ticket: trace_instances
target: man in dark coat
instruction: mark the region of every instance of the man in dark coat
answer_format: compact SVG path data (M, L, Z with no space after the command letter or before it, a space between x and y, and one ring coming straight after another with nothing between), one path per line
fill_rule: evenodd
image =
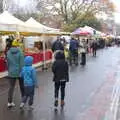
M70 41L70 45L69 49L70 53L70 65L72 65L72 59L77 66L78 64L78 51L79 43L76 39L72 38Z
M57 40L53 43L52 48L53 53L54 52L58 50L64 50L64 47L62 43L61 42L59 37L57 37Z

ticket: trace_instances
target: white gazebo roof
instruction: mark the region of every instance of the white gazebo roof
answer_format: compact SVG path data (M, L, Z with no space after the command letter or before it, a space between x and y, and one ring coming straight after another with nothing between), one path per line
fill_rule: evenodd
M51 28L41 24L35 20L36 19L31 18L25 22L24 22L21 20L17 18L11 14L7 11L5 11L1 14L0 15L0 32L26 32L30 33L28 32L35 33L42 33L53 34L57 34L59 33L59 29L57 29Z
M0 15L0 23L7 24L5 23L9 24L13 24L24 25L24 22L23 21L18 19L18 18L15 17L7 11L5 11L1 14Z
M25 31L25 23L21 20L19 20L19 19L15 17L7 11L5 11L1 14L0 15L0 31L19 31L17 32Z
M40 33L41 30L42 33L47 32L59 32L59 29L56 29L48 27L40 23L33 18L32 17L24 23L28 26L29 26L37 28L40 28L38 29Z
M31 27L36 28L36 32L43 32L41 33L46 32L47 32L47 31L44 26L31 17L32 18L28 19L25 23L26 25Z

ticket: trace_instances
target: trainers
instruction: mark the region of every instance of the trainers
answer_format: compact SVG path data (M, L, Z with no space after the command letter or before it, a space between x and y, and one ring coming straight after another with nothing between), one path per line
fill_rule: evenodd
M13 102L11 103L12 107L15 107L15 104Z
M23 109L24 105L24 103L21 103L20 105L20 109Z
M12 107L11 103L9 103L7 104L8 108Z
M12 101L12 103L8 103L7 107L8 105L8 108L13 107L15 107L15 105Z
M54 105L56 107L58 107L58 100L55 100Z
M61 107L64 107L65 104L64 100L61 100Z

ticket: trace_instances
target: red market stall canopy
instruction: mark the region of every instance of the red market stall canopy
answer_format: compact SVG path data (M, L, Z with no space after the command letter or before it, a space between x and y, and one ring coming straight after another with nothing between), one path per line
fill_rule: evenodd
M96 31L98 30L95 30L94 28L87 26L84 27L81 27L77 29L73 32L71 33L74 35L87 36L88 35L92 36L97 33L101 33Z
M90 32L85 30L86 29L79 27L81 28L76 29L73 33L72 31L72 35L76 35L83 36L91 35L91 33Z
M84 27L81 27L76 29L76 30L72 32L72 35L84 36L88 36L99 37L103 37L107 35L99 31L94 29L94 28L87 26Z
M84 26L86 27L83 27L83 30L90 33L92 35L94 35L96 31L94 28L88 26Z

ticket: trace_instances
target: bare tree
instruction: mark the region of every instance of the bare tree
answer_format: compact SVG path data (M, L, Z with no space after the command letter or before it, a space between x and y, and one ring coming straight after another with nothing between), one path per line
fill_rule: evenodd
M3 0L0 0L0 12L3 12Z
M72 20L76 19L79 15L84 13L87 12L91 12L95 14L98 13L103 12L107 14L112 13L110 12L114 10L114 8L112 2L109 1L111 0L53 0L55 4L54 3L54 8L58 14L62 16L64 18L64 22L65 20L67 24L68 23ZM57 4L58 6L55 5Z
M84 13L92 13L95 15L100 13L104 13L109 15L109 17L113 17L112 14L113 10L114 12L114 7L113 3L109 0L29 0L27 5L21 8L19 5L14 3L14 0L0 0L0 12L3 12L3 10L8 10L14 13L18 17L23 19L21 20L25 20L29 18L27 17L34 16L39 22L41 18L41 20L45 23L45 20L47 20L48 22L49 18L52 22L52 20L58 24L63 24L65 23L70 24L74 21L81 16L85 18L89 17L87 16L89 15ZM58 21L60 22L62 23L58 23Z

